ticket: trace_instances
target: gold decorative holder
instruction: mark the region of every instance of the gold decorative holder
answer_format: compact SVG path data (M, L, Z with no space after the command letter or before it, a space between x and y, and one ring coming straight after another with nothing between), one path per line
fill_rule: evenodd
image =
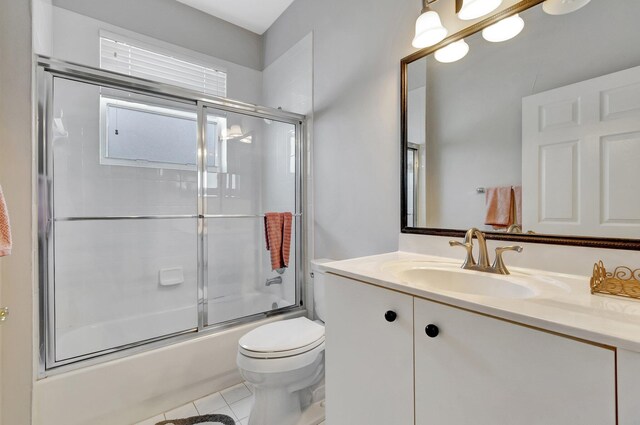
M597 293L618 296L627 298L640 299L640 269L633 270L628 267L622 266L617 267L613 273L607 272L602 261L600 261L594 265L593 275L590 281L591 291L592 294Z

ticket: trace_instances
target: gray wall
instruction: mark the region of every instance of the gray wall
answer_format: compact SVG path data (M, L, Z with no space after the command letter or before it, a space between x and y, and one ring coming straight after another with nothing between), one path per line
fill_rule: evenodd
M264 35L265 65L269 64L310 31L314 31L314 113L313 146L315 225L315 257L342 258L397 250L399 226L399 109L400 59L410 53L413 28L421 7L419 0L380 0L373 3L368 0L328 0L324 1L296 0Z
M143 46L146 44L180 54L187 58L191 58L197 63L223 69L227 72L227 96L234 99L251 103L261 103L262 81L262 72L258 70L228 61L202 54L191 49L176 45L172 42L167 46L162 46L165 42L159 43L157 39L139 34L139 27L129 28L122 28L97 19L58 7L52 7L51 17L52 49L51 55L55 58L95 67L100 67L100 44L98 40L103 30L141 42Z
M1 370L0 389L1 395L0 424L29 424L31 417L31 403L33 351L33 319L34 274L32 224L32 118L31 89L32 49L30 1L0 0L0 180L6 199L11 220L14 247L12 255L0 258L1 276L0 306L9 306L11 314L0 330Z
M258 70L263 70L262 41L261 36L230 23L212 16L173 0L53 0L54 5L118 26L186 48Z

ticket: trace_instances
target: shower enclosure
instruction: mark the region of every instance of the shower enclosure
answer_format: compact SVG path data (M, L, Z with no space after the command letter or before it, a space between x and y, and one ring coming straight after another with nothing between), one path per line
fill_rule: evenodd
M207 332L275 314L303 309L303 200L304 116L201 94L145 80L41 57L38 61L39 131L38 157L41 372L86 359L125 356L132 350L173 343ZM273 271L265 242L264 213L269 211L293 213L289 268Z

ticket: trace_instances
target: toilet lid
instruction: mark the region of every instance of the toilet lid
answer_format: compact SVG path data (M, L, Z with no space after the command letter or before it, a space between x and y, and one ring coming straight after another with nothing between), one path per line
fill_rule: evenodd
M296 351L301 348L306 347L313 348L311 347L318 345L314 343L324 340L324 326L314 322L304 317L280 321L261 326L243 336L239 341L242 351L246 351L258 353L270 353Z

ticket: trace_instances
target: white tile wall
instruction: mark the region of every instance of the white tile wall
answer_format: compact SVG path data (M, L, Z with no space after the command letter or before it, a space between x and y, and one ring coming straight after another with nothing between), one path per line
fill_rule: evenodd
M195 170L180 170L144 167L104 165L100 163L100 113L99 100L102 90L97 86L60 79L54 81L54 93L53 116L61 119L68 136L56 138L52 143L54 179L54 212L57 217L74 216L188 214L195 214L197 206L197 178ZM155 98L131 95L126 92L111 90L109 94L121 97L131 97L144 103L159 104L184 109L184 105L159 100Z
M55 273L55 286L56 349L58 360L192 328L197 327L196 234L196 219L176 219L172 220L143 220L60 222L55 225L56 264ZM160 286L158 273L162 268L183 268L184 282L174 286Z
M311 118L313 106L313 49L312 34L308 34L263 70L263 103L274 108L280 107L285 110L299 113ZM291 177L288 164L290 127L275 122L265 126L267 140L263 177L263 192L265 196L265 211L295 211L295 199L288 195L294 192L295 182ZM291 302L295 302L295 277L292 269L283 275L283 286L271 286L268 290ZM267 275L275 276L269 267L269 263L265 262L263 269ZM313 223L309 210L306 210L308 223ZM292 251L291 264L295 264L295 257Z
M59 360L197 327L196 221L181 220L58 222L55 227L55 268L57 345L56 354ZM197 186L195 170L183 170L101 164L99 97L105 94L127 97L127 93L67 80L55 79L54 116L61 119L68 134L53 141L54 175L54 213L56 217L85 216L196 214ZM258 215L268 211L295 211L295 175L289 171L289 133L294 127L288 124L210 110L211 114L225 117L229 125L239 123L252 142L227 141L225 151L226 169L208 175L207 205L209 214L241 214ZM262 217L236 219L210 219L208 223L209 299L216 302L225 297L236 298L249 294L264 293L269 300L275 297L279 306L295 303L295 244L292 250L289 270L284 274L284 285L264 286L267 277L274 277L265 245ZM183 268L184 282L175 286L159 286L158 275L163 268ZM235 316L220 319L226 320L270 310L272 303L255 303L257 310L240 308ZM184 105L133 95L134 100L183 109Z

